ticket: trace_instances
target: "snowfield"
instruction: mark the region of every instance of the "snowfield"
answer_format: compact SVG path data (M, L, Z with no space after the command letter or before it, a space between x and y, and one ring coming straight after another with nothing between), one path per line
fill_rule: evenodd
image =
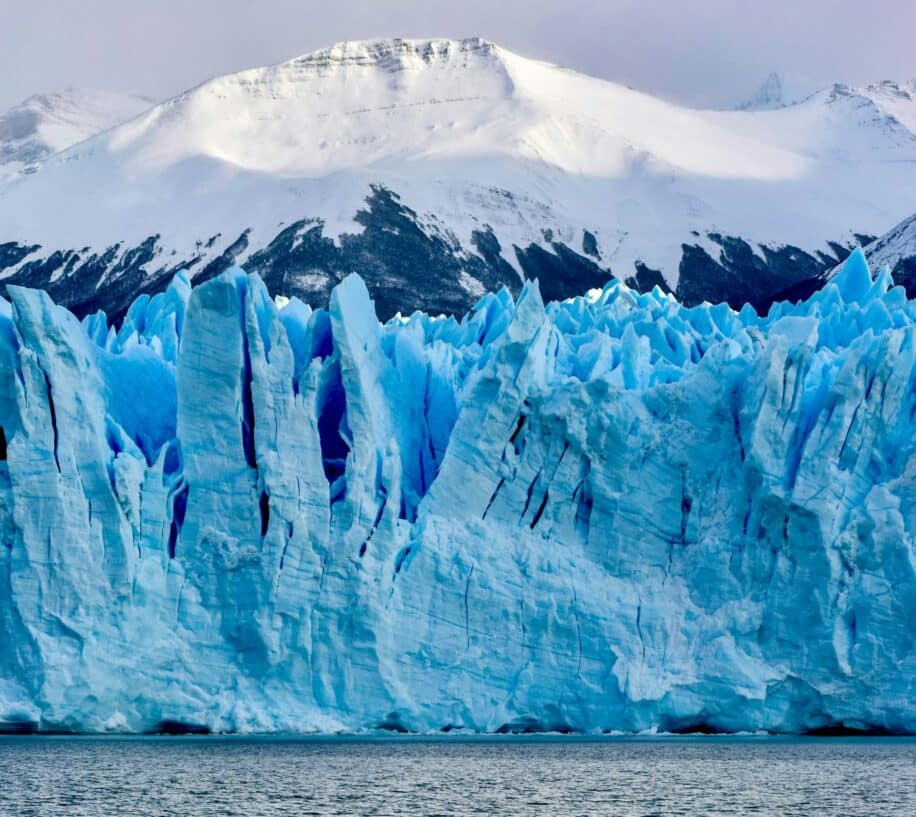
M836 264L851 247L881 234L913 211L916 182L916 87L911 83L827 88L794 104L727 111L689 109L604 81L519 56L491 43L475 40L347 42L278 65L216 78L46 160L38 170L0 186L0 247L14 247L0 261L5 280L47 288L82 314L99 306L122 311L139 291L160 291L182 266L201 282L236 263L259 272L274 292L325 302L331 288L352 270L362 273L376 298L393 282L415 298L398 306L462 312L483 292L508 283L517 292L524 276L554 283L557 298L578 294L616 274L646 290L663 283L687 303L722 300L767 304L779 291ZM408 216L403 225L379 227L395 245L414 230L437 243L434 251L398 266L391 258L404 253L373 234L351 255L329 260L330 244L312 247L308 240L358 243L369 222L382 223L376 207L363 217L373 188L392 192ZM458 260L437 288L423 289L424 272L446 254ZM291 261L291 248L305 241L308 248ZM436 300L442 287L451 287L453 299ZM291 229L282 250L270 243ZM357 270L357 258L371 259Z
M153 100L144 97L106 92L90 92L68 89L62 92L32 96L0 115L0 181L21 172L28 174L37 170L37 164L60 152L127 120L154 105Z

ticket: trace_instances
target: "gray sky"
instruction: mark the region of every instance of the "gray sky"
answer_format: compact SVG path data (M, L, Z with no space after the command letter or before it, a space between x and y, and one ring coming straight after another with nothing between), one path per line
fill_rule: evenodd
M583 0L375 0L103 0L4 0L0 23L0 111L34 92L55 90L68 86L134 92L163 99L214 75L281 61L345 39L480 35L523 54L548 60L693 105L726 105L747 97L773 69L821 85L837 80L855 83L886 78L905 79L916 77L916 1L912 0Z

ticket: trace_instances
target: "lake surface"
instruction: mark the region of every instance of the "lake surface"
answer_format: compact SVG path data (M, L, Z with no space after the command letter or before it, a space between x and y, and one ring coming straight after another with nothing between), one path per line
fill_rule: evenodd
M655 738L651 739L495 738L298 739L211 737L135 738L31 737L0 738L0 815L244 815L248 817L283 815L569 815L760 815L907 815L916 815L916 739Z

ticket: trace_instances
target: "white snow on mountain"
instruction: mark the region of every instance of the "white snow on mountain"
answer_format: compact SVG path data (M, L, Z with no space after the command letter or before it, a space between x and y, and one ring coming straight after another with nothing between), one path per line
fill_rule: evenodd
M740 110L761 110L778 108L801 102L819 89L811 86L811 82L799 77L789 77L777 72L771 72L753 94L735 107Z
M872 101L876 107L888 117L897 121L912 134L916 132L916 78L905 82L885 81L869 85L857 92Z
M722 111L688 109L609 82L522 57L481 39L347 42L281 64L212 79L46 161L39 172L0 187L0 240L42 245L42 252L88 247L98 251L122 241L126 250L157 234L163 257L217 256L249 228L248 254L267 244L283 226L304 218L322 218L327 236L361 231L353 219L374 183L389 188L426 223L448 232L467 248L474 230L490 225L508 262L518 268L511 245L582 244L582 230L594 233L602 262L623 277L632 274L635 261L660 271L670 286L676 284L683 243L705 245L718 254L707 233L741 237L751 244L787 245L815 253L834 241L855 242L854 234L878 235L912 211L916 174L914 85L888 83L858 89L837 85L784 108Z
M914 270L910 274L916 274L916 214L913 214L866 247L866 253L871 264L876 267L886 266L893 271L897 270L899 265L909 262Z
M28 169L52 155L116 125L140 113L153 105L154 101L146 97L108 92L86 91L69 88L57 93L34 95L0 115L0 178Z

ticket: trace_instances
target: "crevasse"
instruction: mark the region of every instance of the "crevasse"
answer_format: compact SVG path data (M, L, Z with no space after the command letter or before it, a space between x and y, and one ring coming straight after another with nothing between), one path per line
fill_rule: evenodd
M777 304L767 316L708 305L687 309L659 291L639 295L617 282L580 298L544 306L536 285L485 296L463 320L414 314L380 326L361 278L352 275L337 287L326 312L293 300L279 309L258 278L235 268L194 289L181 273L163 295L137 298L119 329L99 313L80 322L41 292L11 287L0 311L0 728L140 731L175 724L218 730L773 730L862 729L893 732L916 731L916 443L916 306L882 269L874 280L858 251L833 281L802 304Z

